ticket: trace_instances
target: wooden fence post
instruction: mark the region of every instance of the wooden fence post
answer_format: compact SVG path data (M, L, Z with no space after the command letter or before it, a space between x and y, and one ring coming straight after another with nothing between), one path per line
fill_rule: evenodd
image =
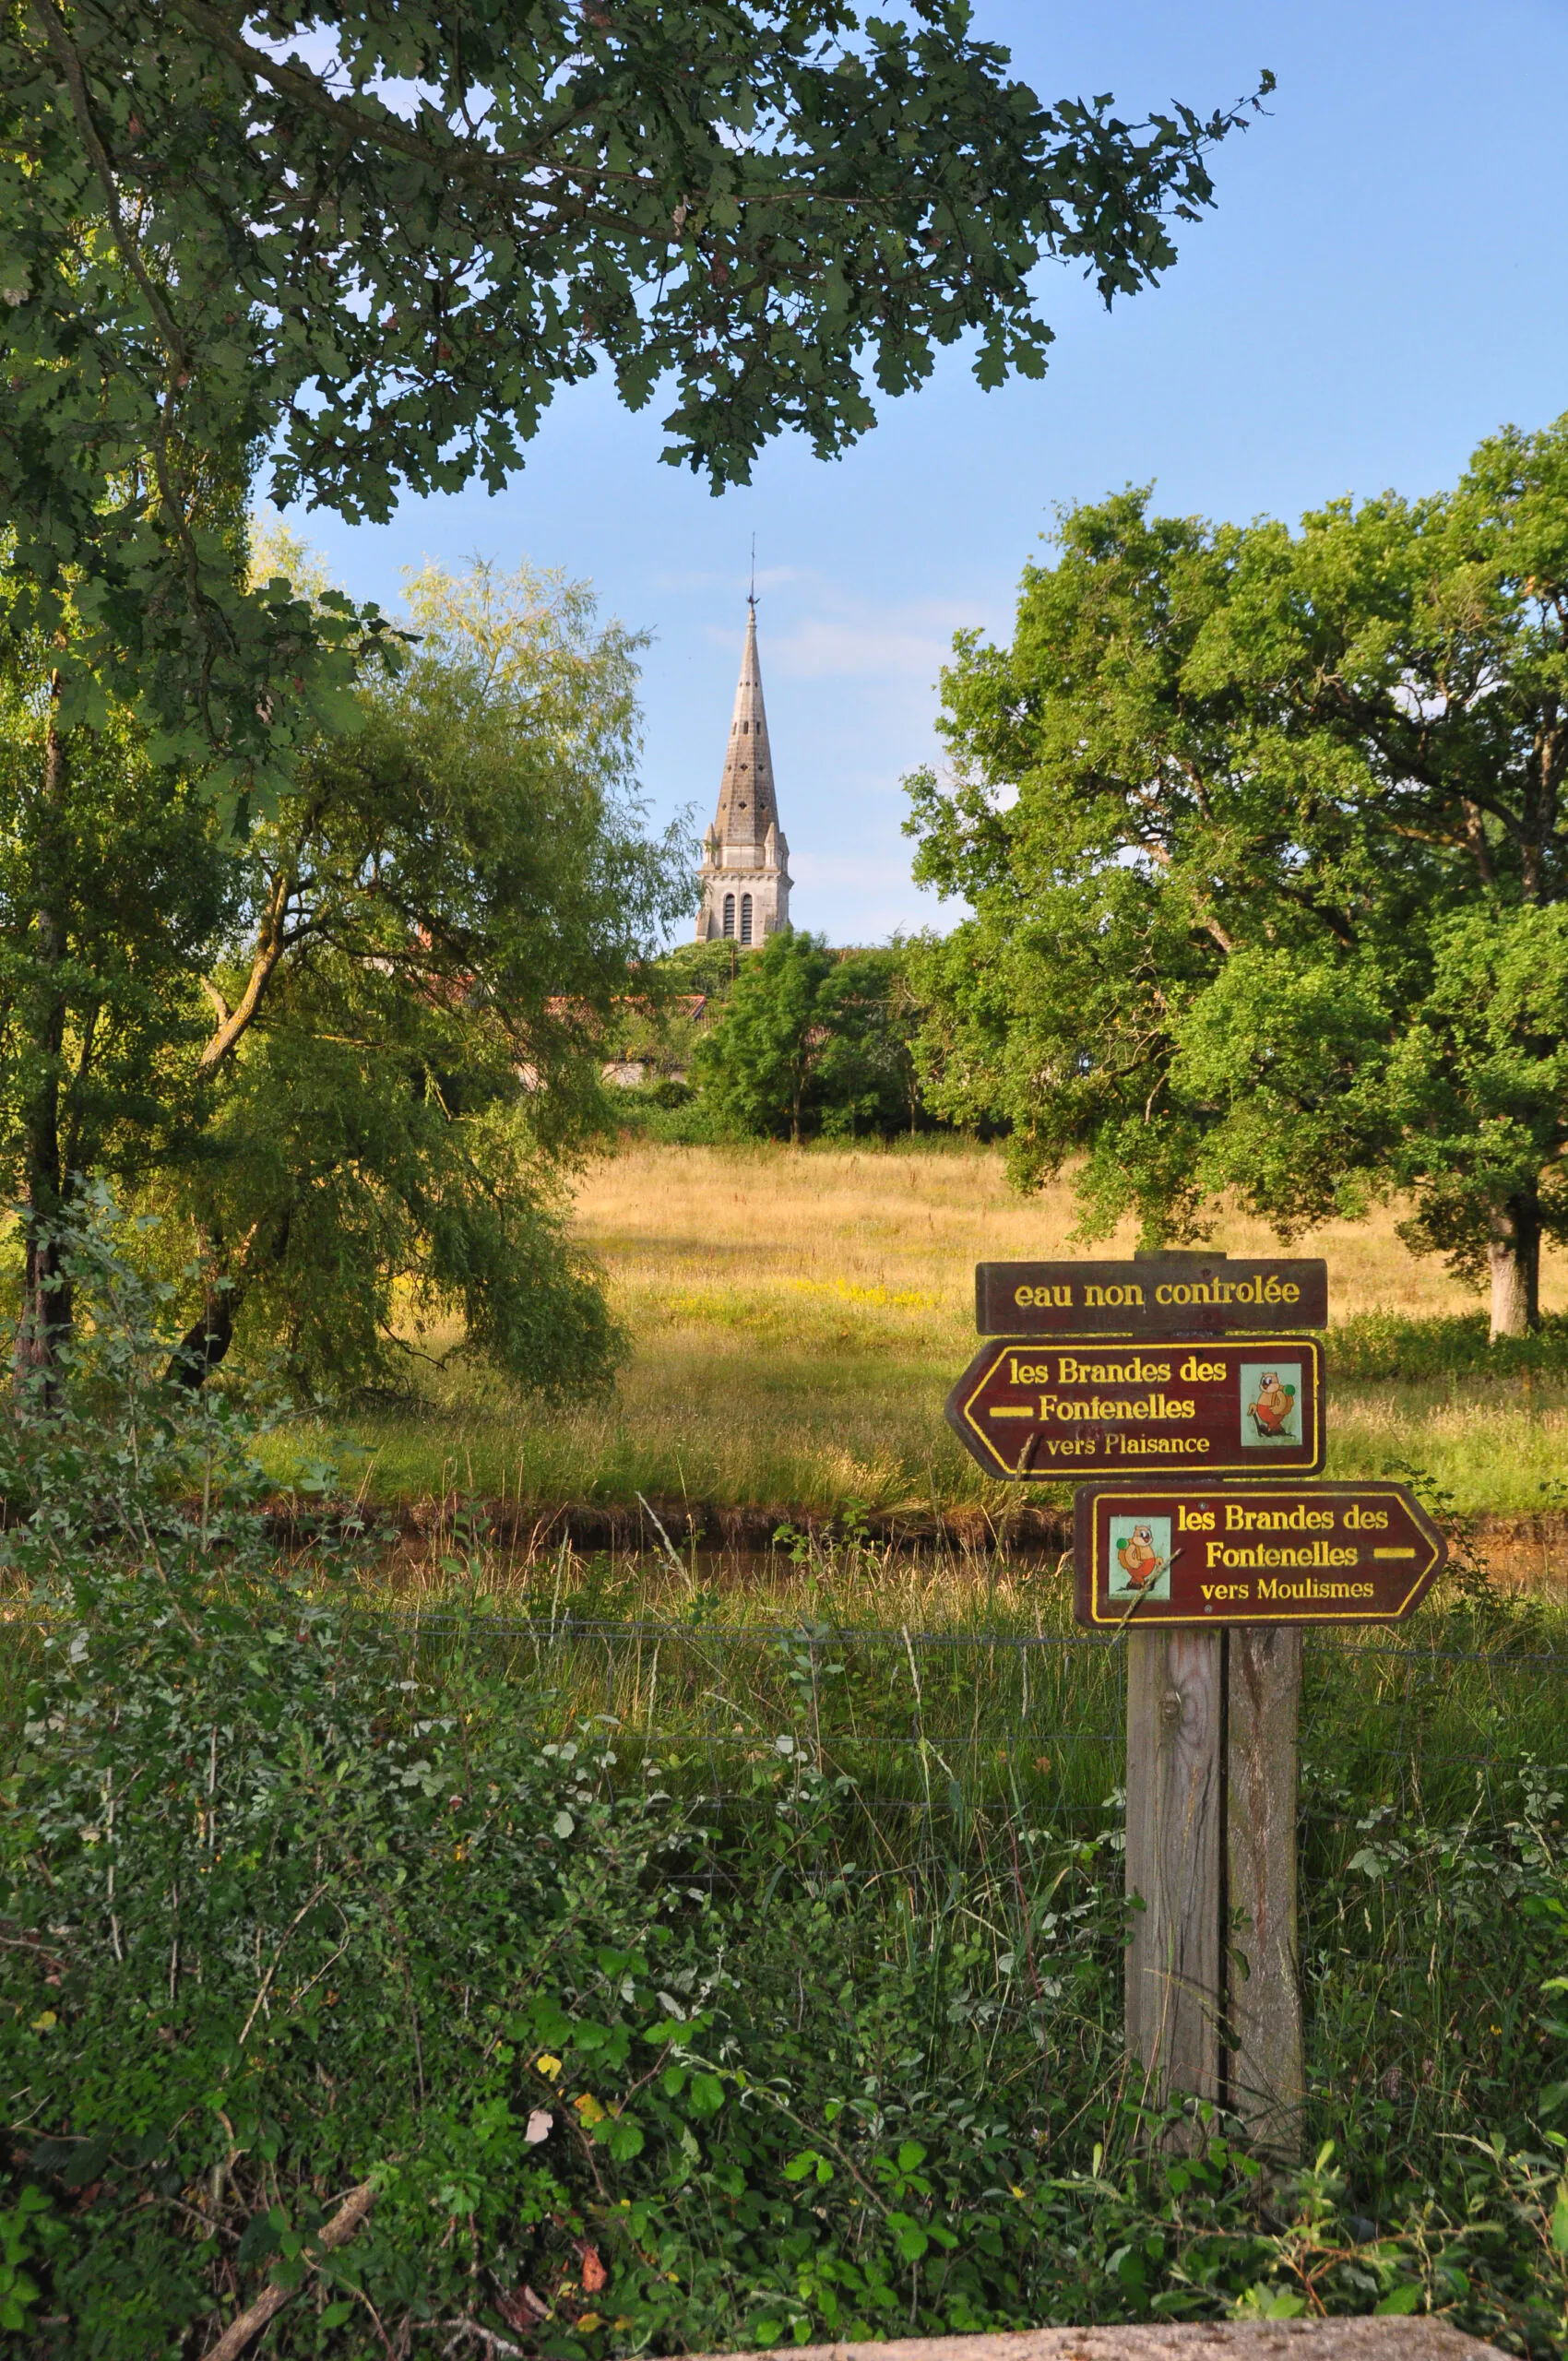
M1214 2101L1235 2111L1263 2153L1286 2161L1298 2153L1303 2074L1296 1910L1297 1753L1302 1634L1296 1628L1251 1626L1216 1632L1174 1626L1129 1631L1126 1892L1141 1902L1127 1956L1126 2023L1128 2050L1144 2070L1146 2100L1158 2107L1173 2093ZM1172 2130L1173 2145L1197 2144L1194 2126Z
M1126 1881L1128 1897L1141 1899L1126 1963L1126 2026L1129 2049L1144 2069L1147 2103L1161 2106L1171 2091L1218 2101L1222 2095L1221 2022L1224 1952L1221 1937L1224 1754L1224 1633L1173 1627L1128 1632Z
M1297 1911L1298 1750L1303 1634L1299 1627L1243 1625L1229 1631L1227 1666L1228 2023L1230 2047L1227 2066L1228 2101L1261 2151L1283 2162L1295 2161L1300 2153L1303 2089L1302 2011Z

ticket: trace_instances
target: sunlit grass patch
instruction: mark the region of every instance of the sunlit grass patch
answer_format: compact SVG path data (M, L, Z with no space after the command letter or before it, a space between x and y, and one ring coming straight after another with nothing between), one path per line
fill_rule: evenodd
M435 1370L417 1364L417 1399L348 1421L372 1459L371 1488L380 1499L439 1497L456 1489L516 1502L634 1503L637 1494L671 1502L839 1513L850 1503L928 1513L1004 1501L944 1425L943 1398L974 1350L973 1266L980 1259L1029 1259L1078 1252L1071 1189L1062 1184L1025 1200L1009 1190L999 1151L958 1143L932 1146L696 1148L639 1145L588 1169L576 1194L578 1234L600 1258L634 1351L612 1402L586 1409L541 1412L460 1358ZM1400 1463L1428 1467L1467 1510L1522 1514L1550 1505L1568 1436L1568 1386L1548 1354L1491 1362L1477 1339L1476 1302L1432 1261L1412 1258L1395 1235L1395 1209L1360 1224L1333 1223L1301 1238L1293 1251L1327 1256L1330 1278L1329 1394L1330 1473L1380 1476ZM1215 1240L1233 1253L1278 1250L1262 1225L1240 1219L1222 1224ZM1549 1308L1568 1302L1568 1265L1549 1253L1544 1286ZM1096 1251L1130 1254L1134 1240L1124 1230ZM323 1429L295 1438L319 1445Z

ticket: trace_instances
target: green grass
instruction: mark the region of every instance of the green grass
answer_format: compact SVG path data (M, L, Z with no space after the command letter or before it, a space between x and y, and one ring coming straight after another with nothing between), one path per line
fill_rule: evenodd
M855 1541L800 1548L799 1556L716 1584L661 1558L555 1555L517 1574L506 1561L469 1546L447 1560L459 1572L389 1598L379 1583L367 1595L375 1613L389 1613L412 1662L437 1667L454 1632L530 1694L550 1693L561 1735L591 1720L613 1726L624 1763L673 1750L694 1795L733 1796L759 1765L774 1767L781 1737L868 1803L978 1811L1103 1823L1124 1774L1124 1652L1074 1624L1067 1585L1054 1570L917 1568L895 1551ZM1302 1726L1309 1797L1337 1785L1381 1809L1463 1819L1492 1776L1562 1753L1562 1714L1568 1698L1568 1609L1555 1602L1471 1596L1451 1582L1408 1630L1308 1633ZM1336 1821L1338 1869L1356 1844L1352 1821Z

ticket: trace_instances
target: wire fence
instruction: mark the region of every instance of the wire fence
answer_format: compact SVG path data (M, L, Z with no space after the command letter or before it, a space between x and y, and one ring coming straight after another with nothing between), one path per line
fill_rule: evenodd
M862 1628L828 1622L739 1624L462 1612L445 1608L378 1614L377 1620L411 1667L476 1653L560 1738L585 1728L610 1734L626 1765L652 1757L719 1811L764 1808L780 1762L812 1766L871 1814L968 1820L1024 1812L1066 1825L1097 1826L1120 1814L1125 1767L1125 1646L1119 1638L1065 1627ZM1489 1644L1465 1645L1441 1625L1427 1637L1349 1629L1307 1631L1301 1715L1302 1820L1341 1826L1366 1810L1504 1819L1522 1774L1568 1756L1568 1651L1528 1625Z

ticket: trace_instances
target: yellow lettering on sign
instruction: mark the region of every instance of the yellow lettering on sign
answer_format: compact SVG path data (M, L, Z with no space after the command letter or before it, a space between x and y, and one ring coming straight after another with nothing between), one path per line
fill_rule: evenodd
M1233 1301L1241 1304L1292 1304L1300 1301L1300 1287L1271 1273L1266 1278L1257 1275L1243 1278L1218 1276L1187 1282L1164 1282L1156 1287L1156 1303L1161 1306L1227 1306Z
M1073 1304L1071 1286L1066 1284L1051 1284L1035 1287L1024 1284L1015 1289L1015 1303L1021 1308L1071 1309Z

